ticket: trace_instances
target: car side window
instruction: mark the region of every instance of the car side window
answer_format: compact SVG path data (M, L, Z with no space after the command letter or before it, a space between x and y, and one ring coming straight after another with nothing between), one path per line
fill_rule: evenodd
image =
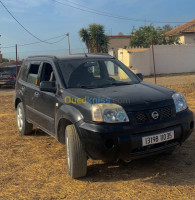
M42 81L46 81L55 82L56 80L55 75L53 70L52 65L46 62L44 62L42 66L41 74L40 79L40 84Z
M37 85L38 81L38 75L40 64L31 64L29 70L27 78L27 82L34 85Z
M25 61L21 67L21 69L19 73L19 79L26 82L27 80L28 65L30 63L27 61Z

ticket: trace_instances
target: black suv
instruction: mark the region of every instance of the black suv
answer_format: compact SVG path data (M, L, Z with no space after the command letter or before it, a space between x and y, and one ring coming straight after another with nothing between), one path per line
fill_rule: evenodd
M0 67L0 87L5 85L8 86L12 86L13 88L15 87L16 79L16 74L19 72L21 66L17 66L17 68L14 64L14 66L2 67ZM17 69L17 73L16 72Z
M21 135L25 135L31 132L33 125L35 125L47 133L54 137L60 142L66 145L67 165L69 175L74 178L78 178L86 175L87 171L87 158L106 161L116 161L120 159L127 162L131 160L164 152L171 153L177 145L181 145L189 136L192 132L194 127L194 120L193 113L189 110L185 99L182 94L166 88L149 83L143 82L141 74L135 75L129 69L116 59L106 54L81 54L63 57L47 56L40 56L28 57L22 65L16 85L15 106L17 113L17 125Z

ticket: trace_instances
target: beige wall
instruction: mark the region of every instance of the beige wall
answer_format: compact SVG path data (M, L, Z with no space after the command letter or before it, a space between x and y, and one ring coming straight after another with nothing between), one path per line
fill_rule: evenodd
M156 69L156 73L159 74L179 73L188 72L195 72L195 45L156 45L154 46L154 50ZM139 72L143 73L145 75L149 75L153 74L153 65L152 52L151 48L143 52L135 52L130 54L130 65Z
M195 44L195 33L191 34L185 34L185 44Z
M179 37L179 43L184 44L185 44L185 37L183 35Z
M118 59L122 62L128 67L130 67L130 52L129 54L128 50L120 48L119 47L118 54Z
M195 44L195 33L189 33L187 34L186 34L179 36L179 42L182 44Z

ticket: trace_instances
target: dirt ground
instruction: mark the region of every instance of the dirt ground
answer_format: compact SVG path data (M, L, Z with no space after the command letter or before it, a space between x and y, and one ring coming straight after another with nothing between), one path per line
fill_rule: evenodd
M38 129L34 128L33 133L28 136L19 136L16 126L15 117L15 112L13 108L13 90L5 89L0 89L0 200L19 199L44 199L46 200L55 199L142 199L155 200L162 199L186 199L195 200L195 131L191 136L182 146L177 148L173 155L165 156L166 155L155 156L150 158L133 161L127 165L119 164L105 164L100 161L88 160L88 172L87 177L77 180L72 179L68 176L65 161L64 146L51 137ZM189 83L189 75L186 79L182 76L181 78L175 77L162 77L158 78L159 83L180 91L184 93L187 99L190 108L195 112L195 84L194 86L195 76ZM152 82L152 77L145 80ZM185 80L181 83L179 80Z

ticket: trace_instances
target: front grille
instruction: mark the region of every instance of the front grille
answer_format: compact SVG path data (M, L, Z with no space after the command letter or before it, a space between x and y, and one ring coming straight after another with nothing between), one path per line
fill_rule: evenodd
M164 107L166 108L162 108L161 111L161 119L166 119L171 117L171 107Z
M135 112L135 114L134 114L136 122L139 123L147 122L148 120L147 116L146 116L145 112Z
M162 107L164 108L160 108L151 110L147 110L143 111L133 112L132 115L134 119L135 124L140 124L148 122L157 121L167 119L172 117L172 111L171 107ZM157 119L154 119L152 116L152 114L155 110L159 115Z

